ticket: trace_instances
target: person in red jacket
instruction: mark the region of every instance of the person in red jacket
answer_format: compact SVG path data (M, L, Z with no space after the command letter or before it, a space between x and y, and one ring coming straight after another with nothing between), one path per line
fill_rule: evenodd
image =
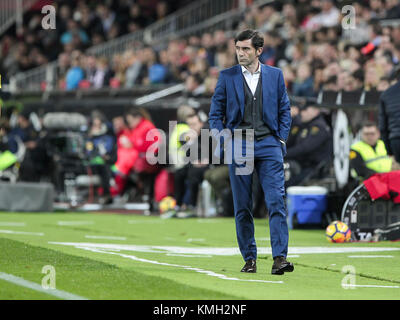
M161 137L158 131L150 119L149 115L143 110L137 108L133 108L128 111L125 117L127 128L118 125L118 120L116 125L120 128L117 134L118 154L117 161L115 165L116 169L115 176L115 186L111 190L112 196L120 195L124 190L128 174L133 170L138 173L145 172L151 173L156 171L158 167L149 163L146 159L146 153L155 142L160 143L161 141ZM149 131L155 129L155 138L147 138ZM155 147L152 151L158 151Z

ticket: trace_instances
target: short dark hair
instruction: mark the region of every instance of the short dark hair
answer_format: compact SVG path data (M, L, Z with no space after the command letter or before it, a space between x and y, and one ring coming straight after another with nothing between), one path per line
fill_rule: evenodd
M237 35L234 40L235 44L239 41L249 40L251 39L252 46L256 49L261 48L263 48L264 44L264 39L260 32L250 29L248 29L243 31L238 34Z
M369 128L372 127L376 127L378 130L378 124L377 126L376 122L369 120L367 120L362 123L362 127L360 128L365 128L365 127Z

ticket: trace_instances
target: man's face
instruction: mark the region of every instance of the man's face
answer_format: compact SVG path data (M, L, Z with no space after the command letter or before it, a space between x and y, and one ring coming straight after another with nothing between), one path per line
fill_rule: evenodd
M245 67L250 65L253 64L258 57L261 53L262 52L262 48L260 48L256 50L253 46L251 42L251 39L247 39L249 40L237 41L235 46L236 48L237 59L238 59L240 65L245 66Z
M309 122L317 116L318 116L319 112L319 109L315 107L311 106L308 106L308 107L302 110L301 110L300 114L301 116L301 120L303 123L307 123Z
M362 130L362 140L368 144L372 146L375 146L380 136L379 132L376 126L367 126L369 127L364 127Z
M187 124L189 125L190 129L194 130L197 134L200 134L201 130L202 126L203 128L203 124L200 120L198 116L195 116L187 118Z

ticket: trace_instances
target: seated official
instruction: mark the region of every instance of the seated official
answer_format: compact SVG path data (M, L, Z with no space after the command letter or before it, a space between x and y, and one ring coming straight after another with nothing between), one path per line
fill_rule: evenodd
M186 155L189 159L189 163L176 170L174 174L174 194L177 204L175 211L184 211L193 212L194 209L197 203L198 192L201 184L204 178L204 174L208 170L212 153L211 149L212 145L210 140L209 149L206 155L202 154L201 149L202 145L201 140L201 129L209 129L208 123L204 123L197 114L193 114L187 117L186 121L191 130L186 133L185 138ZM189 193L189 198L186 202L185 196L187 190Z
M169 139L169 156L173 165L175 170L182 168L184 164L184 160L183 160L186 155L185 151L181 149L185 134L190 130L190 128L186 121L189 116L194 116L195 112L193 108L187 105L183 104L183 105L179 106L177 112L177 123L172 132Z
M291 186L301 184L306 177L313 173L318 166L324 161L329 160L332 156L332 136L330 128L321 114L319 109L311 104L307 104L300 112L299 124L292 127L292 133L293 137L288 139L291 141L287 148L286 161L292 162L293 166L298 168L298 172L290 177L289 181L287 181L286 186Z
M361 129L361 141L352 144L349 156L350 160L351 176L361 182L376 173L382 173L391 171L393 159L388 155L384 142L380 138L380 133L377 125L373 122L367 121L369 122L364 123Z
M117 153L114 134L107 126L105 117L100 111L93 111L91 117L91 126L88 135L88 140L86 144L86 149L89 160L89 166L93 174L99 175L101 181L102 193L100 200L101 204L109 204L113 201L110 192L111 165L116 161Z
M120 134L117 143L119 147L117 162L115 164L115 175L114 179L115 183L111 188L111 193L114 197L120 195L124 192L128 176L131 172L140 173L153 173L158 170L158 166L150 164L146 158L146 153L155 142L158 145L162 144L161 135L151 120L150 115L143 109L134 107L129 110L125 116L125 120L127 124L127 128ZM150 131L155 134L154 141L146 138ZM157 152L158 150L158 146L152 151Z

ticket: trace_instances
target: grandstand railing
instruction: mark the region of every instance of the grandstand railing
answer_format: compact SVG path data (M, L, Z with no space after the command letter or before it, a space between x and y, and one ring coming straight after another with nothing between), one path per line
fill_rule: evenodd
M201 0L189 5L179 10L174 13L142 30L122 36L118 38L90 48L85 52L98 56L104 56L109 59L114 55L122 52L138 43L146 43L150 45L166 41L174 35L182 36L189 33L184 29L193 30L195 25L199 25L198 29L203 30L222 23L221 21L229 17L225 15L220 16L228 11L236 11L240 8L245 10L245 1L239 0L221 0L217 1L211 0ZM10 89L14 91L19 89L26 90L53 90L57 82L57 74L50 74L57 70L57 62L53 62L46 65L24 72L19 73L10 79ZM212 22L204 24L208 19ZM229 23L225 21L224 25Z
M23 12L29 9L37 0L0 0L0 36L4 32L15 22L22 17Z

